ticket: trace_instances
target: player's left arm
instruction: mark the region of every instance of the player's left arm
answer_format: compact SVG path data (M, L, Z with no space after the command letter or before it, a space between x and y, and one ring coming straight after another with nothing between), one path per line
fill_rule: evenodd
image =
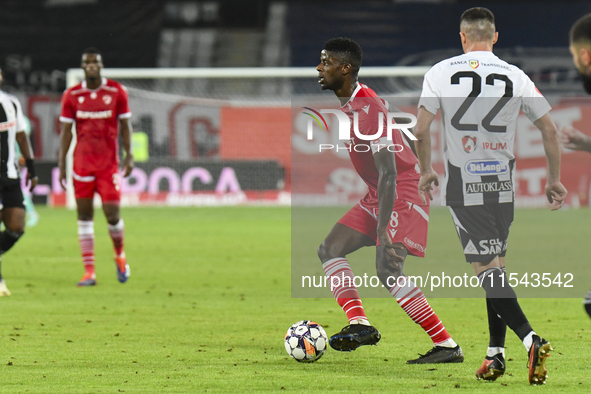
M26 185L29 186L29 190L32 191L38 183L38 178L36 174L32 150L30 146L29 140L25 131L22 130L16 133L16 140L19 146L22 156L26 159L27 174Z
M133 169L134 165L133 154L132 155L131 143L132 127L129 121L129 118L119 118L120 130L122 137L123 148L125 152L123 166L124 178L130 175Z
M567 191L560 181L561 146L560 148L559 133L557 127L551 118L549 113L547 113L533 123L542 132L543 144L547 160L547 183L545 187L546 196L551 205L551 210L557 210L563 206Z
M375 164L379 172L378 189L378 197L379 211L377 229L377 235L381 246L383 247L387 257L390 261L401 262L405 259L395 251L396 249L387 231L387 227L394 207L396 192L396 184L397 174L395 158L395 153L388 151L388 149L381 149L373 155Z

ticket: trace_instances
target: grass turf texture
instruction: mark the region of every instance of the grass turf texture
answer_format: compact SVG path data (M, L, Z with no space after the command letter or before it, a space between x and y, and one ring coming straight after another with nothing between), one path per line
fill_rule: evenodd
M520 341L509 331L507 344L508 374L494 383L477 382L473 372L481 365L488 339L483 299L431 299L431 304L457 342L463 347L467 361L459 365L405 365L406 360L430 349L430 340L390 298L365 298L364 305L370 319L383 333L378 347L363 347L352 353L340 353L330 350L315 364L299 364L287 356L282 340L288 326L300 319L316 320L331 335L347 323L334 299L291 299L290 294L290 209L282 208L235 207L231 208L123 209L126 226L126 248L132 271L128 284L117 283L110 242L102 214L98 212L95 226L98 287L78 289L75 285L82 273L73 212L57 209L40 209L41 220L3 259L3 273L13 296L0 299L2 314L0 330L3 345L0 354L0 392L57 392L61 393L120 392L232 392L278 390L294 391L419 392L430 390L457 392L528 392L536 389L551 392L590 392L591 378L588 372L591 323L578 299L522 299L522 305L537 331L551 341L555 349L549 361L549 381L544 389L527 385L526 353ZM548 259L574 259L587 256L591 211L583 210L554 213L551 227L544 210L518 210L511 237L511 260L527 259L536 250ZM435 256L455 256L455 265L462 257L447 210L434 208L431 215L429 252ZM344 209L331 209L330 219L313 228L315 247Z

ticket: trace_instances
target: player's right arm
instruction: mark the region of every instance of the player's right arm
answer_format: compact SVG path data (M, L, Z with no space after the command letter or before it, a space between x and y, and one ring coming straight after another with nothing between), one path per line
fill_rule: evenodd
M383 248L388 260L396 262L404 262L404 254L397 253L397 248L401 247L393 244L387 229L392 213L395 201L396 193L396 184L397 174L395 153L391 152L386 149L381 149L373 155L375 165L379 173L378 186L377 190L378 194L378 199L379 211L377 223L377 234L380 244Z
M567 191L560 181L560 173L561 151L558 129L548 113L547 113L533 123L542 132L543 144L547 160L547 183L545 189L546 195L551 205L551 210L557 210L563 206Z
M71 144L72 138L72 129L73 123L60 122L60 147L58 159L58 163L59 167L60 175L59 177L61 186L65 191L66 187L66 156Z
M431 200L433 200L432 192L433 188L432 184L439 185L437 173L434 170L431 163L431 140L430 127L436 115L421 106L418 111L417 122L415 129L415 138L416 136L415 146L420 168L420 177L418 189L423 204L427 205L427 197Z

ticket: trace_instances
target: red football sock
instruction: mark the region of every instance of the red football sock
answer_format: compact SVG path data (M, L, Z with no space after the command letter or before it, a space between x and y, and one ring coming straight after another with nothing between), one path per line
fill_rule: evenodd
M398 303L407 314L415 323L419 324L431 338L435 345L442 343L451 338L451 337L439 319L430 306L421 290L406 276L401 276L394 286L390 289L390 293L395 297Z
M94 232L93 221L78 221L78 235L81 251L83 261L86 273L94 273L94 240L95 239Z
M346 313L349 322L360 319L367 320L358 292L354 284L354 276L349 264L345 258L334 258L323 263L323 268L328 278L328 282L331 288L333 294L338 303Z
M115 253L117 257L122 256L124 252L123 248L124 230L124 223L122 219L120 219L119 222L114 225L109 224L108 227L109 233L111 237L113 244Z

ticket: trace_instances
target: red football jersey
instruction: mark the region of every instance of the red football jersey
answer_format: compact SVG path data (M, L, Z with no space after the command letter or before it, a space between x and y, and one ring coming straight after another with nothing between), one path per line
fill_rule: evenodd
M351 120L350 140L346 141L352 163L360 176L368 186L369 192L362 201L364 206L378 206L378 196L377 191L379 175L373 156L378 146L382 149L387 149L388 145L397 144L390 148L394 150L397 175L396 199L400 199L422 205L418 192L418 181L420 177L420 171L417 158L400 130L396 129L392 130L392 140L387 140L387 116L388 110L385 104L374 91L365 85L359 83L351 98L340 108ZM356 136L354 132L355 125L354 120L355 112L358 118L357 124L359 133L365 135L375 135L380 129L379 119L383 120L382 132L376 139L369 141L363 140Z
M95 171L104 169L118 163L118 135L119 119L130 118L131 114L129 107L128 94L124 86L114 81L103 78L102 83L96 90L88 89L85 81L65 91L62 98L60 121L66 123L76 123L76 133L77 141L74 153L74 173L82 176Z

